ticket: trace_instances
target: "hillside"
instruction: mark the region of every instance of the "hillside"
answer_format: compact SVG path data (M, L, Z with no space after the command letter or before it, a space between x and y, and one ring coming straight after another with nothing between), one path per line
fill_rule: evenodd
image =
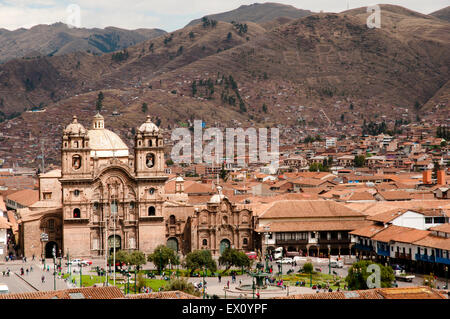
M95 103L99 90L105 95L102 112L110 128L118 132L131 147L132 127L136 127L145 116L141 106L144 102L148 104L147 114L158 120L164 129L170 129L202 118L210 126L230 127L237 126L279 127L282 135L304 136L319 131L337 136L358 132L364 121L383 121L392 126L395 120L416 121L416 112L422 119L434 115L435 105L448 97L450 35L448 23L401 7L382 5L382 29L368 29L365 23L368 15L364 8L347 11L339 14L323 13L292 20L282 19L278 25L273 22L267 25L248 22L245 30L241 24L221 22L214 26L193 25L138 44L121 51L99 56L87 53L72 53L68 55L9 61L0 67L0 111L4 118L16 117L0 124L0 130L10 136L21 136L28 131L38 140L45 138L53 152L57 152L62 127L68 123L74 114L88 123L95 110ZM19 114L27 107L37 106L42 103L47 112ZM5 138L2 142L10 152L21 152L12 139Z
M230 22L234 21L239 22L250 22L261 23L270 21L280 17L283 17L297 19L306 16L311 15L312 11L306 10L298 9L293 6L275 3L271 3L257 3L249 5L243 5L236 9L226 12L205 16L211 19L221 21ZM188 24L187 26L197 25L202 23L202 19L195 19Z
M88 51L99 54L116 51L136 44L143 41L165 34L165 31L157 29L148 29L128 30L112 27L108 27L104 29L95 28L91 29L81 28L69 28L65 23L56 23L51 25L38 25L28 29L19 29L12 31L4 29L0 30L0 62L4 62L15 58L60 55L75 52L84 52Z
M430 15L437 18L450 22L450 6L448 6L444 8L429 14Z

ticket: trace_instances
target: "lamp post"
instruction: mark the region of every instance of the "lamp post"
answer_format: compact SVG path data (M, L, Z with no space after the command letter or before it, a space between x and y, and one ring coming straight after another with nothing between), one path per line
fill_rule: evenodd
M205 266L203 269L203 286L202 284L203 292L203 299L205 299Z
M129 289L130 291L129 287L130 289L129 283L129 279L130 275L129 274L130 269L130 265L128 262L127 275L127 294L129 294Z
M54 290L56 290L56 250L55 246L53 246L52 255L53 253L54 269L53 275L54 277Z
M134 282L135 284L134 291L136 295L137 287L137 267L139 267L135 265L135 271L134 269L135 276L135 280Z
M80 288L82 288L82 269L83 265L80 261L79 265L80 269Z
M69 248L67 251L67 263L68 265L69 279L72 284L71 273L71 266L69 252Z
M449 289L448 284L448 266L445 267L446 273L446 289L448 290Z
M328 263L329 269L329 276L331 273L331 255L329 252L329 265Z

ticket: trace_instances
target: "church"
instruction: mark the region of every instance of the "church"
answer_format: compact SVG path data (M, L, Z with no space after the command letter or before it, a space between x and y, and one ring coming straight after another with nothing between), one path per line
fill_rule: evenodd
M159 128L149 118L136 130L134 150L132 154L118 135L105 128L104 117L98 113L93 117L91 129L86 129L74 115L72 122L63 130L61 153L61 169L39 174L39 201L27 208L17 210L20 217L20 244L24 256L44 256L51 259L53 250L57 256L90 257L94 258L107 255L114 249L139 250L149 254L160 244L166 245L183 255L195 249L210 249L214 255L218 255L227 247L232 247L245 251L252 250L254 243L252 233L254 222L251 210L239 208L229 202L218 186L218 191L205 206L195 206L188 203L188 197L183 188L184 179L180 176L175 178L175 193L166 195L165 188L168 177L165 173L164 140Z

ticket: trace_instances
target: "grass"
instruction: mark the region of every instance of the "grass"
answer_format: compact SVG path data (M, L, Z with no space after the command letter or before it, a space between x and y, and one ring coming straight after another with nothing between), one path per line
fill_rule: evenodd
M335 290L338 288L343 289L346 283L344 278L338 276L320 273L312 273L312 285L319 285L323 286L329 283L331 288ZM283 281L293 287L297 281L303 281L306 283L305 286L308 287L310 286L311 274L299 273L297 274L283 275Z

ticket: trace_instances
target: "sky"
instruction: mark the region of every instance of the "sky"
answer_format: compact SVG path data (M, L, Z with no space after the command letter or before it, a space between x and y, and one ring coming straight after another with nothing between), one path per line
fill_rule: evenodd
M233 10L242 5L249 5L257 2L262 3L269 1L240 0L108 0L0 0L0 28L11 30L22 28L29 28L38 24L51 24L57 22L69 23L78 27L87 28L113 26L126 29L151 28L158 28L170 32L182 28L192 20L211 14ZM412 10L427 14L443 8L449 5L448 0L380 0L380 2L363 0L270 0L274 2L291 5L297 8L318 12L322 10L326 12L338 12L353 8L364 7L381 3L400 5Z

